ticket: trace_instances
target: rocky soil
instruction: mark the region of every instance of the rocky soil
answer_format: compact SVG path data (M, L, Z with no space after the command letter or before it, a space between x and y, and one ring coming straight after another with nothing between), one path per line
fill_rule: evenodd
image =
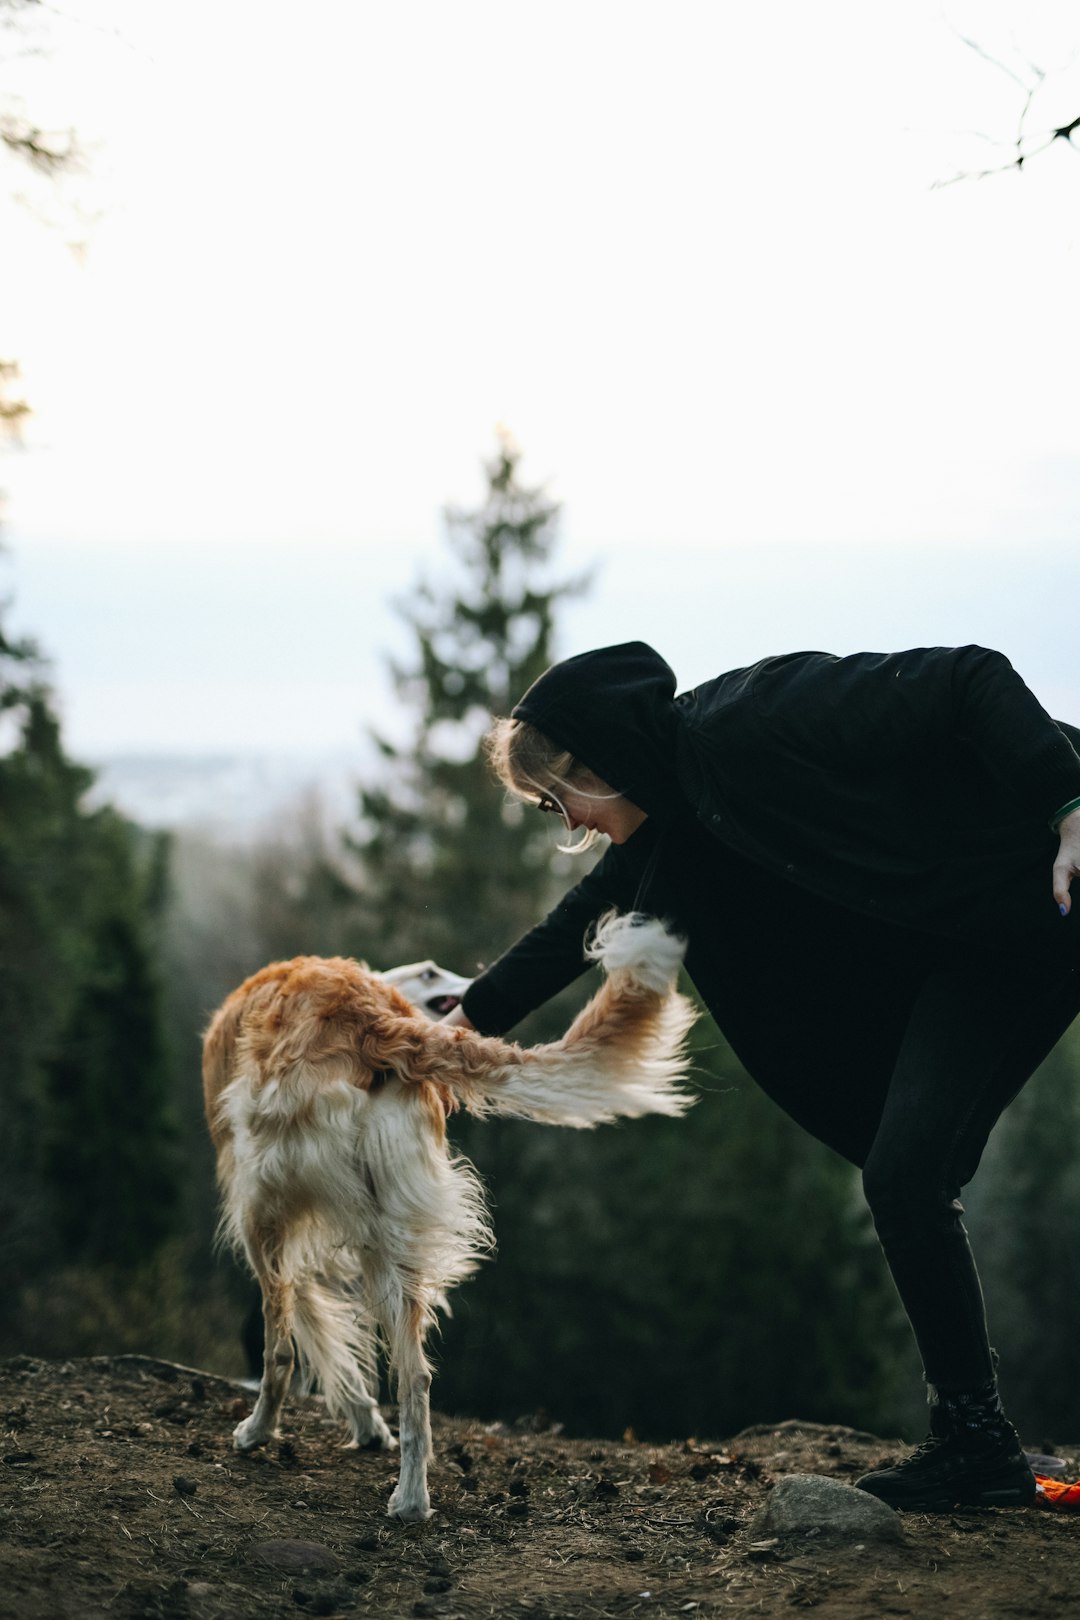
M0 1614L23 1620L115 1616L127 1620L264 1620L297 1615L495 1617L534 1620L633 1616L785 1615L812 1607L841 1620L887 1615L973 1617L1080 1614L1080 1517L1035 1509L899 1516L880 1540L873 1529L810 1526L776 1535L763 1511L777 1483L796 1473L847 1481L896 1453L899 1445L848 1429L792 1422L754 1427L728 1439L697 1437L666 1445L569 1440L535 1422L512 1428L436 1418L432 1490L435 1514L425 1525L402 1525L384 1515L397 1467L393 1456L345 1451L316 1398L293 1399L278 1440L268 1450L240 1457L231 1449L230 1430L251 1404L247 1390L215 1376L128 1355L52 1364L21 1357L0 1365Z

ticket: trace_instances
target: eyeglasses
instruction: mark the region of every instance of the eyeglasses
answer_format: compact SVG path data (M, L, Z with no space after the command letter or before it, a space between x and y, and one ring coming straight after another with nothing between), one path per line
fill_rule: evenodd
M542 795L536 804L536 808L543 814L564 814L561 808L549 795Z

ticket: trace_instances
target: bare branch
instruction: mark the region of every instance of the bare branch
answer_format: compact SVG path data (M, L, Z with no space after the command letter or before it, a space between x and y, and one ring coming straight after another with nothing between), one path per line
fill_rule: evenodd
M986 50L978 41L957 32L957 38L978 56L1004 74L1024 91L1024 100L1019 115L1013 148L1015 155L999 164L974 171L963 171L948 179L934 182L932 189L939 189L962 180L979 180L1014 170L1021 171L1030 160L1044 152L1061 138L1074 150L1080 149L1073 141L1072 136L1080 127L1080 116L1063 126L1041 132L1043 137L1038 144L1028 144L1026 125L1035 96L1046 80L1046 71L1032 60L1024 60L1028 75L1027 79L1006 63ZM981 133L978 138L987 139Z
M1029 86L1018 74L999 59L993 56L977 41L965 35L957 33L959 40L983 59L1003 72L1021 88L1029 91ZM1040 80L1044 75L1038 67L1029 63L1028 65Z

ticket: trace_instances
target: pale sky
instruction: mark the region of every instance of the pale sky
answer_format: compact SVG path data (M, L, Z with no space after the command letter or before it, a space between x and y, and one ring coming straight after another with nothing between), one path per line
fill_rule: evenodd
M48 57L18 64L35 117L78 126L92 162L77 191L93 219L51 230L6 198L26 180L9 166L0 203L0 357L19 358L34 413L24 447L0 465L13 618L51 652L73 752L346 747L391 704L381 654L403 638L388 603L407 594L420 569L446 571L440 507L476 501L497 422L507 422L525 450L524 472L564 504L559 573L596 567L594 590L564 618L561 652L641 636L665 652L684 686L771 652L984 641L1003 648L1054 713L1080 721L1079 155L1059 143L1022 172L937 187L933 182L1007 159L1024 91L961 42L966 34L1024 79L1032 60L1047 72L1028 117L1032 133L1080 113L1080 25L1074 4L847 0L741 5L702 0L316 0L302 8L269 0L68 0Z

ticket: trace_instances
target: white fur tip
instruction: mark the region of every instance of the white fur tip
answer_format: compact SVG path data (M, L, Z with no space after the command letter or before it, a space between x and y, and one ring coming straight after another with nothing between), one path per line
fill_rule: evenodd
M586 948L586 956L600 962L607 973L625 972L645 987L659 994L665 993L672 987L685 954L686 941L658 919L634 912L619 914L611 911L601 918Z

